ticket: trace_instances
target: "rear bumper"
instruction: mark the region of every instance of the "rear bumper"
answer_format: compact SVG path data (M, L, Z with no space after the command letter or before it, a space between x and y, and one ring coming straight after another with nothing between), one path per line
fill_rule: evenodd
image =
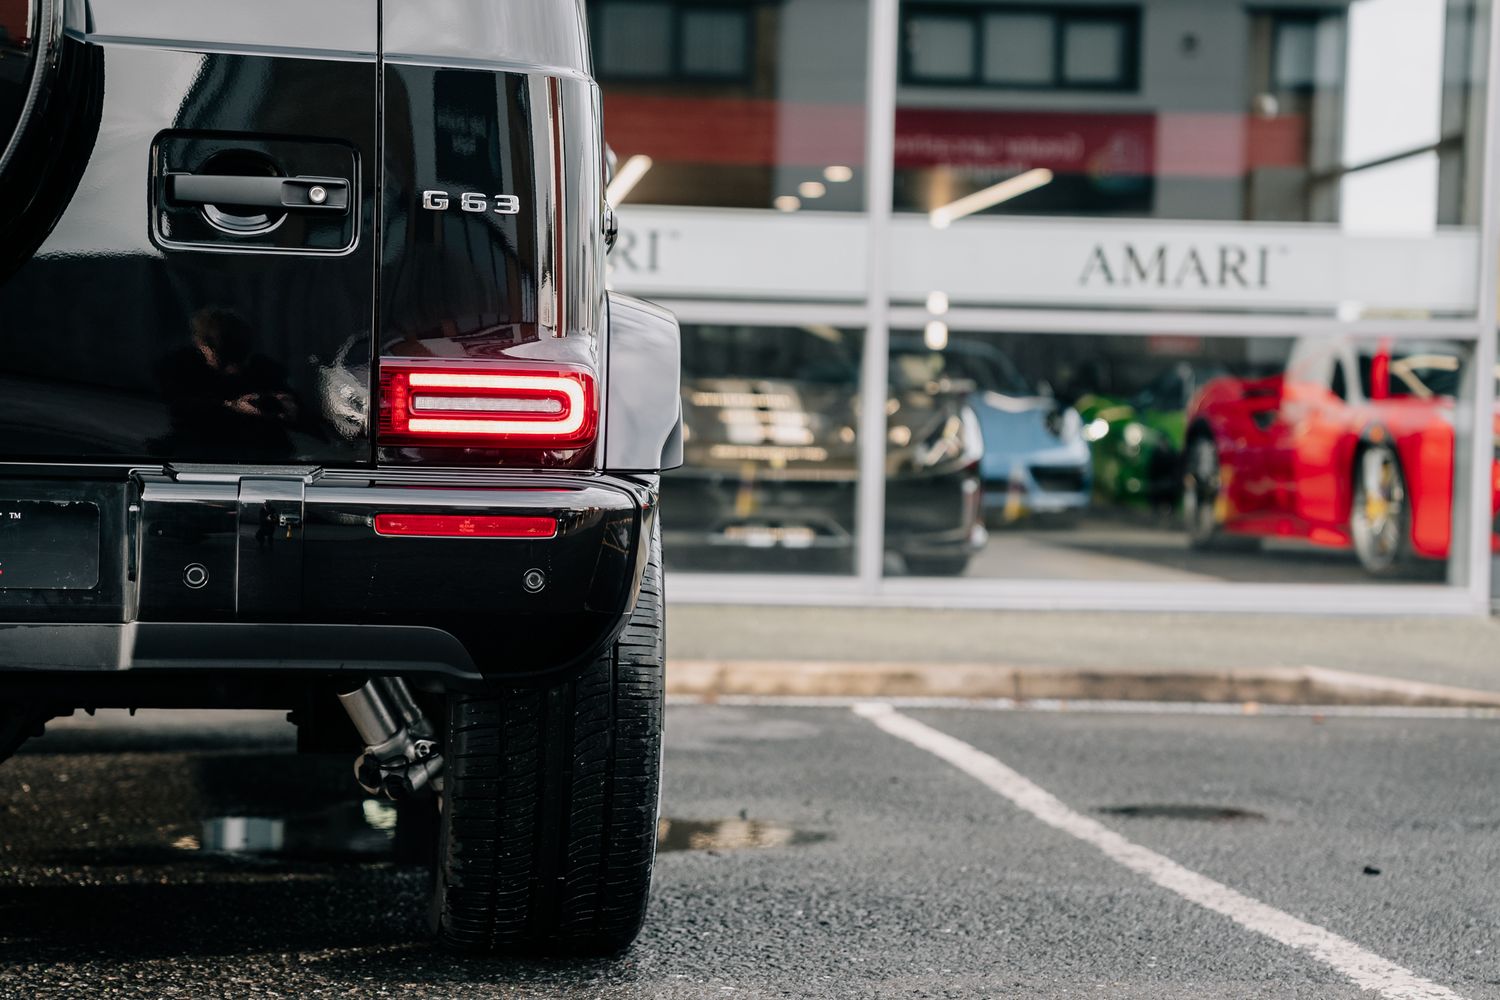
M38 469L0 471L0 501L38 495L87 498L101 507L100 574L93 590L43 591L0 589L0 674L184 671L291 671L428 674L455 684L550 679L591 658L617 635L635 604L656 504L655 480L585 474L420 470L341 471L186 467L174 470L70 470L70 479ZM393 537L375 532L377 514L555 517L558 531L551 538Z

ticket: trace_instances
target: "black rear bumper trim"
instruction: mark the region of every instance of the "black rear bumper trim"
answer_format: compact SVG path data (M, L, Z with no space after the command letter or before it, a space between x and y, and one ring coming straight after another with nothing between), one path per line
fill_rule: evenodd
M87 674L182 670L235 672L254 671L308 671L334 673L435 675L460 683L477 683L484 679L461 641L444 630L427 626L254 623L172 623L138 622L122 624L0 624L0 663L6 671Z

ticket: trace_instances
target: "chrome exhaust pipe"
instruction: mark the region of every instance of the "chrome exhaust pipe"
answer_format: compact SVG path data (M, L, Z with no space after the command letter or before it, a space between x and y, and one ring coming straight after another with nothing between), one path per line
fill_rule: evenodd
M367 793L397 800L410 798L428 790L439 790L443 762L435 738L435 732L411 694L404 680L398 677L380 677L372 679L358 689L338 696L367 749L355 762L355 777Z

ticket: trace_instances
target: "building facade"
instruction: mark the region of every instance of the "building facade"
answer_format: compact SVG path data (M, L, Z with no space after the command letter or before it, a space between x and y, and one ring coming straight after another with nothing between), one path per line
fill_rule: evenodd
M674 599L1050 607L1482 613L1490 606L1496 504L1495 381L1494 38L1489 0L1138 0L590 0L589 13L622 231L611 261L613 287L669 304L683 321L686 466L666 480L663 499Z

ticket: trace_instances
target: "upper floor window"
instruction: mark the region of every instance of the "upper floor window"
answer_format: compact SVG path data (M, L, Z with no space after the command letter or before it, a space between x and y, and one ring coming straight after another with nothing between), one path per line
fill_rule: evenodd
M907 4L903 11L902 78L906 84L1027 89L1134 90L1139 84L1139 12L1138 8L1085 6L1058 8L969 4L921 4Z
M752 23L750 7L740 3L684 2L677 0L601 0L589 5L596 73L601 80L662 81L746 82L751 69Z

